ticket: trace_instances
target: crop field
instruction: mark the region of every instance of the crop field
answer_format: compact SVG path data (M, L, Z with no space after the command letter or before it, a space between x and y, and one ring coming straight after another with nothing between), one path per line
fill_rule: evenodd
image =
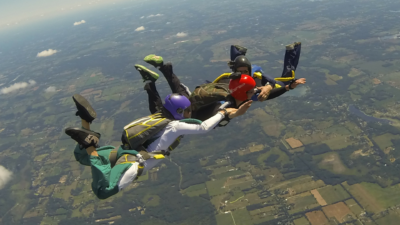
M307 217L311 224L312 225L329 225L329 223L328 219L327 219L322 211L318 210L319 211L314 211L307 213L306 212L306 217Z
M375 220L378 225L384 225L399 224L400 218L400 214L399 210L395 210L393 211L389 211L391 212L387 215L385 215L385 216Z
M289 211L288 209L289 214L294 214L300 212L318 207L319 205L318 203L312 194L308 192L306 192L295 196L289 197L287 199L287 204L294 204L294 205Z
M309 221L304 217L302 217L293 221L295 225L310 225Z
M248 211L247 211L245 207L244 209L239 209L232 212L232 216L233 216L235 223L233 224L240 225L253 225L253 221L252 223L251 218Z
M329 185L316 190L318 190L318 191L321 195L328 205L341 201L345 200L351 197L350 196L344 189L343 189L341 185L337 185L333 186Z
M226 180L227 179L218 179L220 180L207 181L206 184L207 189L210 196L212 196L219 195L224 193L229 192L229 189L224 187Z
M376 213L383 211L384 209L380 204L363 186L364 185L358 184L351 185L353 186L344 185L347 190L352 194L362 206L364 208L369 212Z
M319 190L313 189L315 190L311 190L311 194L312 193L314 197L321 206L323 206L327 205L327 202L326 202L318 191Z
M334 217L340 223L346 222L347 221L351 221L355 219L355 216L350 210L344 202L340 202L335 204L326 206L322 208L323 211L328 218Z
M346 200L345 202L349 208L352 212L354 214L358 216L359 215L363 212L363 209L358 205L354 199L348 199L350 200Z
M296 194L298 194L307 191L325 186L325 184L322 180L318 180L316 181L312 180L312 181L301 183L294 185L291 187L289 188Z

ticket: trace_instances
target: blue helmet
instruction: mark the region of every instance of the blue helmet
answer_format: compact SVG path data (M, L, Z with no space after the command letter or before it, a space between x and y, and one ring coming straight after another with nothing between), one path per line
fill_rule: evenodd
M163 106L172 114L175 119L179 120L184 119L183 113L184 115L184 110L188 108L191 104L188 98L182 95L177 94L173 93L175 94L170 94L165 98L165 102Z

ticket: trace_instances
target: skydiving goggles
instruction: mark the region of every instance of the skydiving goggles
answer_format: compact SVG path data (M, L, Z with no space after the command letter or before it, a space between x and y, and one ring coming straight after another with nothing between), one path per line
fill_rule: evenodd
M189 113L192 111L191 108L191 106L188 107L184 109L180 108L179 107L176 111L177 113L183 115L184 112Z

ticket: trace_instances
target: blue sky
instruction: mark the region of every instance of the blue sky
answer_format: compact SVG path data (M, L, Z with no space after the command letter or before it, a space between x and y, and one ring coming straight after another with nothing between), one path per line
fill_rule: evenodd
M123 1L134 1L132 0L0 0L0 13L1 17L0 24L0 30L6 29L10 27L15 27L20 25L45 19L49 19L55 16L65 14L79 10L83 10L92 8L103 5L110 4L117 4ZM138 1L140 0L133 0Z

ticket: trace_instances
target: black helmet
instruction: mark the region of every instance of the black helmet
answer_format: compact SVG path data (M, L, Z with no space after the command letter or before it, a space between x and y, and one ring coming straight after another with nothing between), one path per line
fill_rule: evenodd
M236 57L234 61L233 60L231 70L232 68L233 72L237 72L237 68L242 67L247 67L249 71L249 73L251 73L252 69L251 63L250 62L245 56L241 55L237 57ZM251 74L247 74L250 75L252 75Z

